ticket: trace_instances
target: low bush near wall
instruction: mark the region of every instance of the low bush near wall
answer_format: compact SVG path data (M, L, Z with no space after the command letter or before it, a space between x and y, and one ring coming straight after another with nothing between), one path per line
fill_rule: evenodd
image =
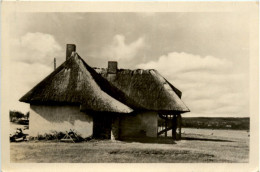
M38 141L51 140L56 141L73 142L77 142L88 141L92 139L92 135L91 137L84 138L80 135L75 132L76 131L71 130L68 132L55 132L48 134L39 134L35 137L28 137L28 140L31 141Z

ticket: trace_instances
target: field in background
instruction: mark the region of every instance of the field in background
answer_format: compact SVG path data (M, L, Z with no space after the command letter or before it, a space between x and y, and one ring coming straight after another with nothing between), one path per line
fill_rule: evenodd
M212 129L204 129L186 128L182 128L182 134L190 135L197 138L200 136L202 136L206 138L208 137L211 138L228 139L234 140L235 139L244 139L249 137L247 136L250 136L248 131L246 130L232 130ZM171 131L168 131L167 135L170 136L171 136Z
M229 117L183 117L182 122L182 127L185 128L199 128L218 129L225 129L244 130L249 130L250 122L250 118L248 117L241 118Z
M34 142L35 141L16 143L11 143L11 162L43 162L47 163L56 162L72 162L76 163L95 162L125 162L140 163L144 162L149 163L178 163L201 162L248 162L249 152L249 136L247 131L243 130L219 130L197 129L183 128L183 140L179 141L173 142L170 137L166 138L162 137L155 139L119 141L112 141L108 140L104 141L99 141L93 140L88 142L76 143L66 143L46 141Z

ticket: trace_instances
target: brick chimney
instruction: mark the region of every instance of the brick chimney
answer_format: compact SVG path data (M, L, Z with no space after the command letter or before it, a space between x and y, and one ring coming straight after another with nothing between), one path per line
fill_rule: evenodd
M67 44L66 51L66 60L68 60L71 56L72 52L75 52L76 50L76 45L74 44Z
M118 68L117 67L118 63L115 61L108 61L108 67L107 72L108 76L108 80L111 81L115 80Z
M108 61L108 73L111 74L116 74L117 72L117 62L115 61Z

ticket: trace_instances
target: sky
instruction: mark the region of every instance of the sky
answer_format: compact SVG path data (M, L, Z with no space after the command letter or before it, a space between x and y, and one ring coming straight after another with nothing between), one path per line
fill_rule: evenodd
M203 13L180 12L164 13L101 13L15 13L9 18L10 30L10 73L9 71L11 85L10 92L10 109L25 112L29 111L29 105L18 101L22 96L53 71L53 59L56 58L58 66L65 61L66 44L76 44L78 53L91 67L107 67L107 60L117 60L119 68L136 69L155 69L177 88L182 91L182 99L191 111L183 116L234 117L249 117L249 39L248 14L234 12L218 13L213 12Z

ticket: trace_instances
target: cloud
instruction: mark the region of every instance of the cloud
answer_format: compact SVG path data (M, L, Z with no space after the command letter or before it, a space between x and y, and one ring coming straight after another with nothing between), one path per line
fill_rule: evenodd
M10 108L15 110L20 110L24 112L29 110L28 104L22 103L18 101L23 95L44 78L53 71L53 57L59 57L64 56L62 50L60 46L53 36L49 34L42 33L36 32L38 33L27 33L18 39L14 39L11 41L10 52L11 57L10 60L10 66L9 70L10 80Z
M211 56L201 57L202 56L185 53L172 52L167 55L160 56L157 61L153 61L146 63L140 64L136 67L147 69L156 69L172 83L183 92L183 100L191 110L191 114L202 116L247 116L249 112L249 97L248 76L244 73L239 73L233 70L234 66L232 62L225 59L222 59Z
M28 111L29 105L18 101L21 97L31 89L39 82L43 79L49 74L53 71L53 68L48 66L37 63L36 64L32 64L21 62L13 62L10 66L10 91L11 89L9 100L10 98L10 105L13 110L20 110L24 112Z
M144 39L145 38L141 37L134 41L128 44L126 43L124 35L115 35L111 44L111 45L108 46L103 48L101 52L101 57L106 57L110 59L128 61L132 59L136 56L138 52L141 48L145 47Z
M173 52L166 55L160 56L158 61L155 61L149 62L145 64L140 64L139 67L147 68L156 68L161 71L171 71L171 73L180 73L194 71L198 70L199 71L203 70L206 71L213 71L228 70L232 67L232 63L229 61L225 59L219 59L212 56L200 57L202 56L190 54L182 52L183 53Z
M60 51L62 50L61 46L60 46L52 35L38 32L34 33L28 33L24 35L19 39L13 39L11 44L12 56L12 60L28 63L43 63L52 61L54 57L60 56L62 52Z

